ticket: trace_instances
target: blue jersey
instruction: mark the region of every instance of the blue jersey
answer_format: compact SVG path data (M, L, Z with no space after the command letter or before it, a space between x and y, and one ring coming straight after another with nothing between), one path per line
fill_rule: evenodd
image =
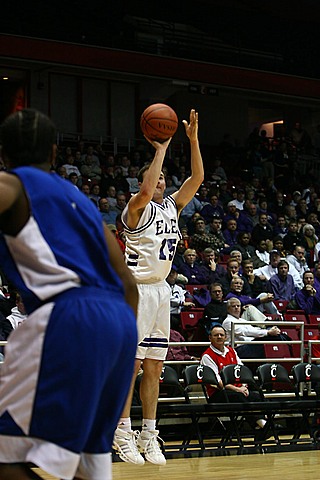
M30 209L30 218L17 236L0 235L0 263L6 274L22 295L28 313L55 296L71 288L83 286L91 286L123 294L123 288L120 280L111 266L104 236L101 215L94 205L70 183L54 173L50 174L29 166L16 168L12 172L20 178L29 201Z

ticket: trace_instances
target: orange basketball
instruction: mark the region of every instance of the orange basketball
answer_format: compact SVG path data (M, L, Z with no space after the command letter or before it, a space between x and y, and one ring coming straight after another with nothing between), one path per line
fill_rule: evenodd
M165 104L157 103L159 104L153 104L146 108L142 114L140 121L140 126L143 133L146 137L159 142L163 142L165 141L174 135L178 127L178 119L176 114L174 110L169 106Z

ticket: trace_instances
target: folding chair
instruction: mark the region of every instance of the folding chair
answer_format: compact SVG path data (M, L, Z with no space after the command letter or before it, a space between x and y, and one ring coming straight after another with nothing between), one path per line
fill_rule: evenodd
M192 402L192 397L190 394L193 388L200 385L202 390L204 394L206 403L208 402L208 396L206 388L206 385L213 385L218 387L219 383L216 376L214 372L210 367L203 365L190 365L185 368L184 373L184 378L185 386L184 391L186 403L191 404ZM192 414L191 417L194 430L198 439L199 444L203 450L205 448L203 438L199 424L199 421L202 415L196 414ZM183 444L186 445L190 443L191 437L190 433L184 440ZM215 425L218 421L221 426L222 424L217 415L214 423Z
M320 398L320 394L319 390L320 386L320 369L317 365L303 362L292 367L292 373L295 385L295 391L297 399L302 399L306 400L310 399L312 394L316 396L318 401ZM310 410L302 409L302 417L294 436L295 439L299 439L305 429L313 440L317 442L318 433L314 432L312 426L310 425L309 418L311 414ZM315 407L315 424L318 419L317 408Z
M257 373L259 384L259 391L261 396L264 401L272 401L268 395L283 394L294 393L294 387L291 381L288 373L286 369L283 365L275 363L269 363L258 366ZM280 444L280 441L274 420L276 412L267 412L267 423L265 427L266 433L271 429L276 442Z
M243 365L228 365L223 368L220 373L221 379L225 387L229 384L246 384L251 387L255 390L259 391L258 385L254 379L252 371L247 367ZM238 419L238 415L234 413L230 415L231 426L235 431L240 448L240 452L243 447L243 443L242 438L240 433L240 429L245 418L243 414ZM226 393L225 397L227 402L230 402ZM229 436L232 436L232 432L228 431ZM226 439L228 441L228 434Z

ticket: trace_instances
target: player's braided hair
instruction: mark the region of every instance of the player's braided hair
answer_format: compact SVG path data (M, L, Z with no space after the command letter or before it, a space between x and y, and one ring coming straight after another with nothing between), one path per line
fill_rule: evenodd
M8 158L12 166L18 166L43 163L49 160L52 150L52 146L55 142L56 136L56 132L55 127L51 121L47 116L36 110L30 109L25 109L9 116L3 123L0 130L0 140L2 147L3 154Z

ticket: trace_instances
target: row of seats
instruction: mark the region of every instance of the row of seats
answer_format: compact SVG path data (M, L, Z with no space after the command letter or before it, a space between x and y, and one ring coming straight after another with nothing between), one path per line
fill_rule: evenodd
M222 434L217 445L220 449L229 445L235 441L236 446L241 450L244 446L242 426L246 417L261 411L267 420L262 439L254 438L253 443L257 444L272 435L276 444L281 445L281 441L275 420L279 412L290 419L294 413L297 417L291 439L283 426L284 443L294 444L304 440L316 445L319 440L319 430L317 426L317 415L320 397L318 388L312 389L316 385L320 385L320 367L307 363L300 363L293 366L290 377L287 371L281 364L267 364L259 365L255 376L247 366L231 365L224 367L220 374L224 385L238 383L244 383L259 392L261 403L229 404L228 395L225 396L225 403L214 404L209 402L206 390L206 384L218 385L217 377L209 367L200 365L188 365L183 372L183 382L179 379L175 370L168 365L164 366L159 385L172 387L179 391L186 404L195 408L192 410L186 409L187 416L191 419L192 429L186 429L182 444L184 449L188 448L195 436L201 449L206 448L201 420L210 416L210 427L209 438L216 432L216 425L222 426ZM176 414L183 412L183 407L176 410L162 408L159 419L167 413ZM199 402L199 385L203 391L203 400ZM284 395L279 403L277 394ZM203 409L203 404L207 404L207 408ZM306 434L306 439L300 438Z

